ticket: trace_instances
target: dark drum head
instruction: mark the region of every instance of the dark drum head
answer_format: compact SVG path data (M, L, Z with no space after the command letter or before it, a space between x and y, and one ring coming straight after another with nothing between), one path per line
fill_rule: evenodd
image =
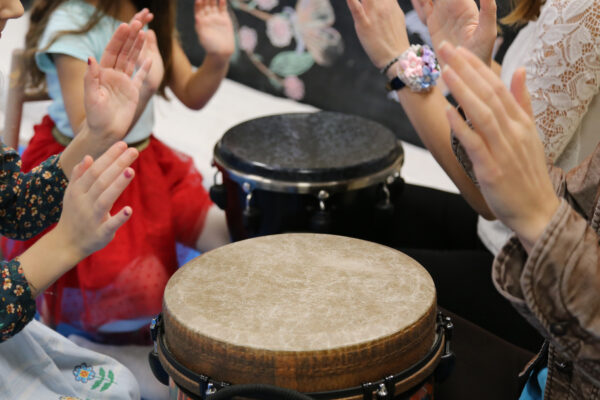
M332 112L319 112L315 113L293 113L268 116L244 122L228 130L214 148L215 162L226 169L231 168L239 172L275 180L300 182L323 182L348 180L373 174L391 166L402 154L402 148L393 133L381 124L356 116Z

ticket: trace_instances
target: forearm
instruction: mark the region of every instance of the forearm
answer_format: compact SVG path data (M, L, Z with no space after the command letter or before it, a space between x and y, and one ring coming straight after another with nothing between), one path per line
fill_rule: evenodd
M201 66L194 72L190 76L182 90L179 99L189 108L196 110L202 109L208 102L217 90L227 73L229 66L229 59L222 56L215 56L207 54Z
M425 146L455 184L465 199L477 213L488 219L495 219L479 189L468 176L457 159L451 147L450 126L445 115L445 110L449 103L436 87L428 93L415 93L406 87L398 91L398 97L401 104L422 141Z
M79 253L75 248L62 240L59 232L55 229L46 234L24 253L19 258L23 271L31 290L32 296L35 297L46 290L50 285L84 258L84 255Z

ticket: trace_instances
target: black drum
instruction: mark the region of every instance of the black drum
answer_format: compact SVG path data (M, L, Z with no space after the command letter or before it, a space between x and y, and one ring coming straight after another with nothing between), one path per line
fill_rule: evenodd
M400 172L404 157L402 146L392 132L380 124L357 116L331 112L297 113L268 116L244 122L228 130L214 148L214 164L218 169L210 195L213 201L226 212L229 229L234 241L251 237L288 232L306 232L329 233L379 241L391 228L394 198L401 192L403 182ZM222 184L216 184L219 171L222 175Z

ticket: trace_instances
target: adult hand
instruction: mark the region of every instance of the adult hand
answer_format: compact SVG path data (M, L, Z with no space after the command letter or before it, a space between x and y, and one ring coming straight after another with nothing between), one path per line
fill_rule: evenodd
M468 126L455 109L449 108L447 114L452 129L470 157L483 195L493 213L519 236L526 249L530 250L541 235L559 206L559 200L554 190L548 173L544 150L538 135L525 82L525 70L521 68L514 73L510 93L496 74L477 57L463 48L456 48L448 43L443 43L438 53L447 64L443 72L443 77L454 97L460 104L472 123L473 129Z
M413 0L413 6L416 2L426 20L435 50L445 40L457 46L461 46L470 50L489 66L492 61L492 53L497 34L497 20L495 0L480 0L481 10L478 9L476 3L472 0Z
M133 148L128 148L124 142L118 142L94 162L90 156L86 156L73 170L70 182L65 192L61 217L54 231L54 235L58 235L65 247L75 259L82 259L105 246L114 237L116 230L126 222L132 214L132 209L127 206L111 216L110 211L114 203L134 177L134 170L128 166L139 156L137 150Z
M139 99L139 92L142 84L152 64L152 60L145 60L135 75L131 78L145 41L145 35L141 28L141 23L136 20L130 24L121 24L115 32L104 52L99 65L93 57L88 60L89 66L84 79L84 103L86 115L86 122L91 132L101 138L108 138L114 141L122 139L130 128Z
M406 30L404 13L399 6L397 0L346 0L352 15L358 37L363 47L367 53L372 63L379 69L384 68L387 64L406 50L409 46L409 42Z
M207 54L219 56L228 60L235 50L235 42L233 25L227 9L227 0L195 0L195 28L200 43Z

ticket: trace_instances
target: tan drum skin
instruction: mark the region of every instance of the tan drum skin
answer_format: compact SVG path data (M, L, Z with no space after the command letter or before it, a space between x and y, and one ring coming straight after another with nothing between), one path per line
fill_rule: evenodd
M217 380L234 384L251 383L265 383L307 392L327 391L347 388L378 380L409 368L425 356L431 348L435 338L436 318L436 300L434 283L424 268L405 254L384 246L348 237L316 234L281 234L250 239L230 244L201 255L178 270L168 282L163 301L164 335L168 349L178 361L189 369ZM166 370L176 383L191 392L197 392L197 385L192 384L163 362ZM414 385L432 373L440 357L436 356L415 380ZM401 386L410 387L410 381Z

